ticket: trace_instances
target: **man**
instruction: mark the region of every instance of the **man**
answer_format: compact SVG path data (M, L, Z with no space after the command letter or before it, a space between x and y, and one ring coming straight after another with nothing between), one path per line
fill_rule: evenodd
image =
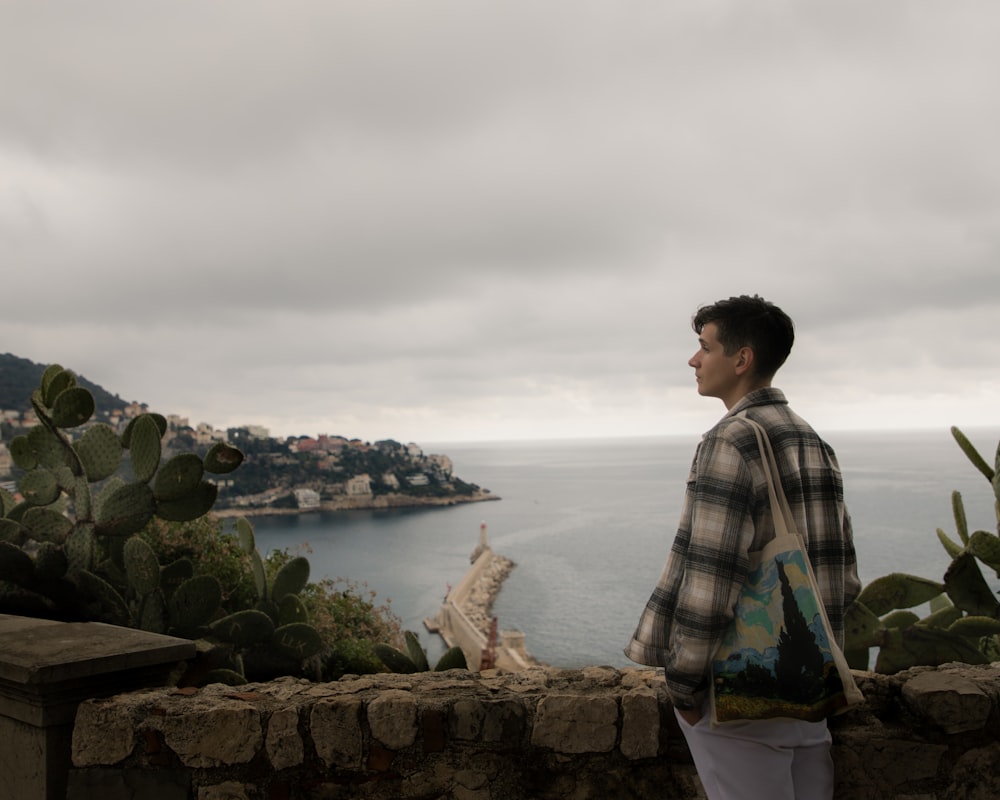
M757 296L743 295L700 308L691 322L700 346L688 363L694 369L699 395L721 399L729 412L703 437L694 456L679 527L667 562L625 654L638 663L664 667L667 690L709 800L829 800L833 795L833 768L827 722L812 723L785 719L731 722L712 728L707 711L708 681L713 657L733 618L733 609L748 571L748 553L760 549L774 533L760 453L752 427L742 420L743 415L763 425L770 439L798 531L804 538L832 628L842 647L844 611L860 590L850 520L844 505L842 480L834 452L789 406L782 392L772 386L773 377L790 353L794 339L793 322L781 309Z

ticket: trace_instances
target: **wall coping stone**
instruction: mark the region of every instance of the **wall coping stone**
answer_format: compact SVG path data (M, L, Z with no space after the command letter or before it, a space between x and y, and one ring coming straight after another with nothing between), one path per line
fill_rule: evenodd
M387 800L434 797L479 800L563 800L618 796L667 799L704 797L666 694L659 669L598 667L566 670L539 666L516 672L499 670L353 676L325 684L290 678L238 687L215 685L196 690L150 689L82 703L74 729L71 785L82 798L93 783L140 772L153 784L158 770L176 784L178 773L190 777L190 798L231 795L254 800L324 797ZM954 664L916 668L892 675L854 672L867 702L831 720L838 800L941 799L1000 797L1000 777L995 768L1000 752L1000 665ZM219 741L242 739L240 748Z

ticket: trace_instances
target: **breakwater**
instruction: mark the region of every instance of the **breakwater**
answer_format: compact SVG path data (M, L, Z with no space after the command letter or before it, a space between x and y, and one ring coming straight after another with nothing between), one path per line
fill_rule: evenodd
M448 647L460 646L471 669L484 668L523 669L537 663L525 649L524 633L511 629L499 631L498 620L492 615L492 608L506 578L515 565L511 560L494 552L487 542L486 523L480 525L480 539L470 557L471 567L455 587L449 589L437 614L423 622L428 630L441 636Z

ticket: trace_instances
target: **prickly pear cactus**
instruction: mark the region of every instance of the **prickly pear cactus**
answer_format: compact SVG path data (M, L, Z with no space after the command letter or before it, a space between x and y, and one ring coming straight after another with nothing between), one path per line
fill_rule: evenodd
M384 643L378 643L373 646L375 654L389 672L406 674L429 671L430 668L426 653L420 645L417 635L408 629L404 634L405 651ZM461 648L454 645L443 654L434 667L434 671L445 671L451 669L468 669L467 661Z
M183 683L242 683L262 657L276 674L292 674L325 647L310 621L300 594L309 582L309 562L301 556L287 561L270 582L249 522L242 518L235 523L241 548L247 555L257 594L257 608L229 608L218 578L197 572L187 557L161 566L153 548L139 534L154 517L173 522L190 522L209 512L216 501L217 486L205 476L227 474L241 465L243 454L226 443L216 443L203 458L193 453L177 454L164 462L162 440L168 426L162 414L142 414L132 419L120 435L108 424L90 421L95 411L92 393L77 385L76 376L58 365L48 367L31 399L39 423L9 443L13 460L24 473L17 488L20 498L0 489L0 612L26 613L57 618L95 620L198 640L202 661L176 677Z
M249 679L265 680L276 675L302 672L305 664L324 648L322 637L309 622L306 608L299 595L308 583L309 561L302 557L292 558L281 566L270 583L261 557L256 547L253 527L244 517L236 520L236 532L241 548L249 557L257 595L257 608L235 611L212 622L204 636L205 644L225 654L221 671L200 678L196 676L198 682L217 680L230 684L242 683Z
M56 364L48 366L30 400L39 423L10 442L11 457L24 474L18 483L19 500L6 491L0 497L0 584L16 589L0 594L0 611L32 610L55 618L98 619L129 625L147 624L161 627L159 609L166 597L149 600L159 589L150 556L131 540L154 516L172 520L192 520L210 511L216 497L216 486L204 477L205 472L221 474L239 467L243 454L228 445L216 445L204 463L196 454L181 454L162 464L162 439L167 423L161 415L143 414L133 418L121 435L105 423L91 421L96 408L91 392L78 384L74 373Z
M1000 659L1000 603L982 573L981 564L1000 577L1000 444L992 468L960 429L952 427L952 436L973 465L992 485L997 532L979 530L970 533L964 504L960 492L952 492L952 507L957 539L938 527L936 534L951 561L940 583L908 575L893 574L878 579L867 585L847 612L845 652L851 667L868 670L872 648L878 648L874 668L876 672L891 673L914 666L934 666L952 661L974 664L988 663ZM922 618L912 612L901 611L930 602L930 613Z

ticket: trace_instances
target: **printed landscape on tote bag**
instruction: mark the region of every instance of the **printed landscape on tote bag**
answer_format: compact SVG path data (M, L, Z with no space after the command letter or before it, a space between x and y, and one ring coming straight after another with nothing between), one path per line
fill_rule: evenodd
M779 717L819 720L848 705L834 653L824 625L825 618L809 576L809 570L799 536L779 536L760 552L760 562L755 566L752 562L747 586L736 609L735 623L720 648L713 665L715 717L718 722ZM742 645L734 650L734 642Z

